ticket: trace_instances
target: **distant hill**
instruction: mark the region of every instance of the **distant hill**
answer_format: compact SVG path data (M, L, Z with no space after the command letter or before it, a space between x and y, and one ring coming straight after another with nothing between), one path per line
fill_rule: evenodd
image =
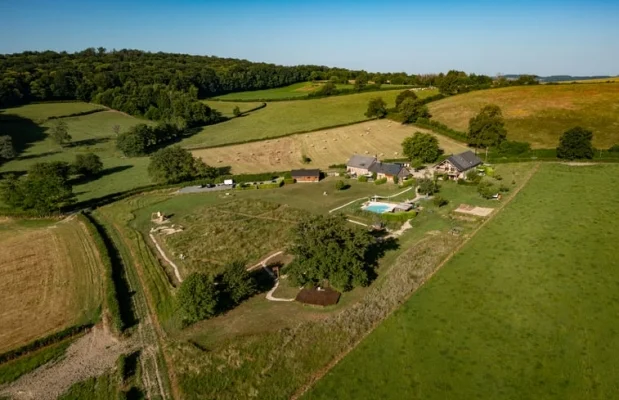
M572 81L581 81L586 80L603 79L610 78L612 77L607 75L597 76L582 76L560 75L553 75L549 76L537 76L540 82L549 82ZM514 80L519 78L521 74L507 74L502 76L509 80Z

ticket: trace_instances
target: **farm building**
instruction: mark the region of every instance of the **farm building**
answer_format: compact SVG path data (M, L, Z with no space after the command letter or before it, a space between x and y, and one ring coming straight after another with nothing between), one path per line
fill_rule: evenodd
M318 182L320 179L320 169L300 169L298 170L291 170L291 176L298 182Z
M464 179L468 171L482 164L484 162L471 151L467 151L462 153L450 156L445 160L435 166L434 169L437 173L448 174L450 179Z
M369 171L372 173L376 173L376 178L379 179L387 178L387 180L393 182L396 176L401 181L412 174L401 164L391 163L376 162L370 166Z
M366 156L354 154L347 163L347 172L353 175L366 175L370 173L370 167L377 162L377 158L372 156Z

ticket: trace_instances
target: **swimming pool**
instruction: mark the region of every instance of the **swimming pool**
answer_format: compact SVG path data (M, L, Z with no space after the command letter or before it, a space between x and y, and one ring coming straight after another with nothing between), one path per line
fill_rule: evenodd
M381 213L390 212L393 210L394 206L389 204L383 203L370 203L370 204L364 207L363 210L381 214Z

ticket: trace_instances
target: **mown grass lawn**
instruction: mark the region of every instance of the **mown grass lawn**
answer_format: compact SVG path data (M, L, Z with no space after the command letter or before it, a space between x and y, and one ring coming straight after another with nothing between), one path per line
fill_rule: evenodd
M209 147L283 136L294 133L311 131L341 124L347 124L364 121L368 119L364 114L367 109L368 101L373 98L380 97L386 102L388 107L394 107L396 95L402 90L392 90L388 91L372 92L299 101L284 101L267 103L266 107L239 118L235 118L219 124L203 127L200 132L182 141L183 146L192 148ZM417 94L423 98L436 93L435 91L422 91Z
M506 120L507 136L509 140L524 141L531 143L534 148L555 148L562 133L576 125L592 130L594 134L593 141L594 147L607 148L619 142L619 85L615 84L600 83L596 84L555 85L522 86L478 91L452 97L428 104L434 119L455 129L465 132L468 128L468 122L485 104L495 104L501 107Z
M434 277L342 361L305 396L309 399L385 398L433 399L612 399L619 391L619 313L619 262L616 256L616 222L619 215L619 165L576 167L546 163L510 204Z

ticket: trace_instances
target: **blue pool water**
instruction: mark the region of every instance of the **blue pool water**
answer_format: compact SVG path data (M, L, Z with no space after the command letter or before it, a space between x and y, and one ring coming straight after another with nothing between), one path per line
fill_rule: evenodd
M365 207L364 210L376 213L383 213L391 210L391 208L389 205L379 204L373 204Z

